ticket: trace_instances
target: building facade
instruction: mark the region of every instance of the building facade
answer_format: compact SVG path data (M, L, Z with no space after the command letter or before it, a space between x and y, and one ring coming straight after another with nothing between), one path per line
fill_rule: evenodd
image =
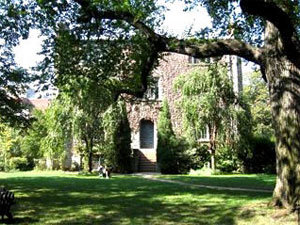
M170 109L171 119L173 128L176 135L179 135L183 132L182 115L178 106L177 103L180 98L180 92L174 90L174 81L176 77L182 74L185 74L197 67L204 67L208 62L202 62L199 60L188 56L177 54L167 54L160 62L158 66L153 73L153 83L148 89L143 99L139 99L127 104L128 117L132 134L132 148L137 158L138 164L136 169L140 172L155 172L158 170L157 163L157 125L159 113L163 98L167 101ZM227 56L220 60L228 66L228 74L233 81L234 85L234 89L236 93L242 92L242 68L241 61L239 58L231 56ZM203 136L204 139L208 139L208 130Z
M188 56L172 53L164 56L161 60L158 67L153 72L152 77L152 81L142 99L136 99L127 103L127 113L131 131L132 142L131 145L136 159L135 172L158 172L157 161L157 124L162 102L165 99L168 103L171 116L172 127L176 135L180 136L183 132L182 115L177 103L181 96L180 92L174 90L174 82L177 76L187 73L197 67L207 66L208 62L202 62L199 60ZM233 81L235 93L242 92L242 67L240 58L231 56L227 56L220 61L227 63L228 69L228 74ZM65 143L66 155L63 166L67 169L71 167L73 163L80 164L81 160L80 156L74 152L74 140L70 136L70 140ZM31 105L40 110L44 110L50 105L50 99L32 99L28 100ZM208 141L208 130L200 136L202 136L202 141ZM47 160L47 167L51 169L51 165L51 160Z

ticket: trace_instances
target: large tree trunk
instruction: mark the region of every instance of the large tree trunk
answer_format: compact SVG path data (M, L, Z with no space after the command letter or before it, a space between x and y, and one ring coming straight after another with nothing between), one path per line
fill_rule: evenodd
M286 59L283 56L282 58L269 60L269 61L266 67L266 74L268 78L271 101L272 114L274 119L274 124L276 139L277 174L276 186L273 195L275 205L282 205L288 208L293 208L298 200L300 188L300 70L298 69Z
M293 65L287 58L284 53L282 47L276 28L272 25L269 22L266 29L266 47L270 49L267 56L266 54L265 71L268 81L270 96L272 114L274 121L274 126L276 138L276 165L277 173L276 186L273 193L273 201L275 205L283 206L292 209L294 208L298 200L300 188L300 70Z

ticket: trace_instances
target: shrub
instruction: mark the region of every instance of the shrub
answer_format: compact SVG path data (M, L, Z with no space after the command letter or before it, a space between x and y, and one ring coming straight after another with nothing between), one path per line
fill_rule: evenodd
M204 167L209 161L210 163L210 154L208 150L208 145L206 144L200 144L196 142L191 144L188 150L188 151L190 158L190 166L193 170L197 170Z
M238 160L234 149L233 149L228 146L221 146L223 147L219 147L217 151L217 162L218 160L217 169L221 172L229 173L235 171L237 171L239 167L238 166Z
M47 159L34 159L34 165L35 165L34 169L36 170L40 170L42 171L47 169L46 160Z
M245 168L245 172L252 173L276 173L276 162L275 143L268 138L266 137L261 137L257 136L252 138L251 143L251 151L243 160L243 164Z
M0 171L4 171L5 169L5 165L4 161L2 157L0 157Z
M10 157L9 164L9 169L12 170L16 170L25 171L29 169L29 164L27 159L23 157L12 157L11 159Z

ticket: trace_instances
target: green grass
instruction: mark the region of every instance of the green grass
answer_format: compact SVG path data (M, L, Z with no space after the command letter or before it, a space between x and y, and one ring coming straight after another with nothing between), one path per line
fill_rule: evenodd
M257 174L252 174L250 175L222 175L204 176L182 175L166 175L158 176L159 178L168 179L194 184L214 186L229 187L245 188L254 189L273 190L275 186L275 181L276 177L275 175Z
M160 224L175 224L236 225L253 224L257 225L270 224L274 225L285 224L296 224L296 215L286 215L286 211L275 210L266 206L272 195L267 193L224 191L203 189L151 181L139 177L127 176L114 176L111 180L101 179L95 176L82 176L60 172L19 172L17 173L0 173L0 186L4 186L15 192L17 203L12 209L15 216L15 224Z

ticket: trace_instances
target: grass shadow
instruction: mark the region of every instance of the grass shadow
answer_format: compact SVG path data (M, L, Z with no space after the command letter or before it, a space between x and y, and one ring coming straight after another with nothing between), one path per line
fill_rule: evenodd
M4 179L0 179L0 182L15 192L18 204L13 209L19 224L123 224L226 224L235 225L240 207L250 201L267 200L271 194L259 193L236 192L226 191L218 191L187 187L150 181L140 178L125 176L119 176L112 179L100 179L96 177L76 176L41 176L37 177L33 176L25 177L13 177ZM254 216L248 213L247 218Z

